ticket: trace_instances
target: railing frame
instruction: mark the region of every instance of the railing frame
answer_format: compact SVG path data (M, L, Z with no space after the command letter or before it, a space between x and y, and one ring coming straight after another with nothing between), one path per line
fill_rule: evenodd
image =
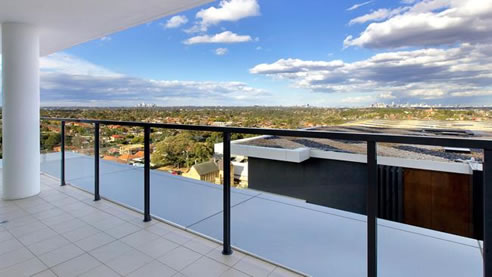
M377 146L375 141L367 141L367 162L368 176L367 199L367 212L366 210L367 218L367 267L368 277L377 277L377 222L378 200L378 177L377 154Z
M230 157L231 149L230 151L231 135L229 132L223 132L223 170L224 174L223 179L223 249L222 254L227 255L232 255L231 240L231 186L230 182L231 178L231 165Z
M99 184L100 176L99 172L100 148L99 144L100 142L100 127L99 123L94 123L94 177L95 178L94 183L95 184L94 189L94 201L99 201L100 199L100 193Z
M60 147L61 147L60 151L61 155L61 162L60 183L61 186L65 186L66 185L65 178L65 121L61 121L60 134L61 132L61 142Z
M483 182L483 256L484 276L488 277L492 276L492 148L485 148L484 151L483 174L484 181Z
M483 139L457 138L431 136L416 136L385 134L336 132L328 131L302 130L254 128L208 126L119 121L41 117L42 120L61 121L61 154L62 158L61 175L61 185L65 185L65 122L74 122L95 124L97 131L95 135L99 136L99 124L144 127L144 221L151 221L150 204L150 138L151 128L157 128L200 131L221 132L224 140L223 147L224 188L223 193L223 254L228 255L232 254L231 245L231 222L230 153L231 141L229 136L233 133L316 138L367 141L368 186L367 191L367 276L372 277L377 277L377 213L378 191L377 184L378 180L377 171L377 143L393 143L455 147L474 148L483 149L484 153L483 172L483 205L484 209L483 216L483 234L484 238L483 245L483 277L492 277L492 146L492 141ZM99 143L95 144L95 153L99 154ZM96 175L99 175L99 161L94 165L97 169ZM99 186L99 176L95 180L95 185Z
M150 202L150 140L151 128L148 126L144 126L144 222L148 222L151 221Z

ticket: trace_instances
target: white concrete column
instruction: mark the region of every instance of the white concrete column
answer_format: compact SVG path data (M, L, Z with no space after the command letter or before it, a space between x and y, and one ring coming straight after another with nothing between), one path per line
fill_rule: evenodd
M40 192L40 104L39 57L39 37L37 29L32 25L17 23L2 23L2 84L3 156L2 182L4 199L19 199L35 195Z

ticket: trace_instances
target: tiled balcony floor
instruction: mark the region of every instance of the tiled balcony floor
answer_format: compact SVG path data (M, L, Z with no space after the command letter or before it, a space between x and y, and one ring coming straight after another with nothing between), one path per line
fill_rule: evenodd
M99 277L114 276L235 276L300 276L289 271L237 251L231 256L222 256L221 245L170 225L154 220L148 223L142 222L142 215L105 200L94 202L92 195L70 186L59 187L59 180L41 174L42 192L37 196L21 200L0 202L0 221L7 221L0 224L0 276L95 276Z
M231 245L274 262L313 276L334 276L339 277L366 276L366 220L365 216L311 204L298 200L247 189L242 190L232 189ZM383 277L445 276L450 277L482 277L482 258L480 244L475 240L398 223L378 219L378 276ZM151 211L153 215L218 241L222 240L222 186L215 185L151 170ZM111 200L139 210L143 209L143 169L101 160L100 171L101 195ZM73 186L92 193L94 186L94 157L67 152L66 159L66 180ZM60 177L60 153L41 155L41 171L51 176ZM63 207L66 213L85 213L77 210L79 205L66 205L55 198L50 200L51 205ZM248 273L254 276L267 276L272 272L273 266L260 266ZM99 228L110 228L122 223L115 219L98 220ZM141 214L124 226L132 229L132 224L141 224ZM239 262L234 267L245 272L249 263ZM120 230L103 230L112 237L121 235ZM89 196L83 204L94 205ZM84 192L76 190L76 196ZM105 207L103 211L112 212ZM88 227L87 232L94 231Z

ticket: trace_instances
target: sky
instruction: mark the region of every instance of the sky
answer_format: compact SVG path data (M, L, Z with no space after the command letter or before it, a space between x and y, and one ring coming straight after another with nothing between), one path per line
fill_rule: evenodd
M492 105L492 0L372 0L368 1L282 0L221 0L129 29L41 58L41 102L43 106L133 106L142 102L164 106L243 106L256 105L279 106L297 106L304 105L333 107L364 106L374 103L466 105Z

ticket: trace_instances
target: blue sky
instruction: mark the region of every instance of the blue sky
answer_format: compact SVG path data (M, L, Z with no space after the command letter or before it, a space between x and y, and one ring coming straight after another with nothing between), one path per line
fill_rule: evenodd
M153 103L163 106L184 105L274 105L359 106L379 102L446 104L492 104L491 48L492 22L492 4L477 0L331 1L313 0L297 1L275 0L223 0L167 17L67 49L42 59L41 99L43 105L132 106L140 102Z

